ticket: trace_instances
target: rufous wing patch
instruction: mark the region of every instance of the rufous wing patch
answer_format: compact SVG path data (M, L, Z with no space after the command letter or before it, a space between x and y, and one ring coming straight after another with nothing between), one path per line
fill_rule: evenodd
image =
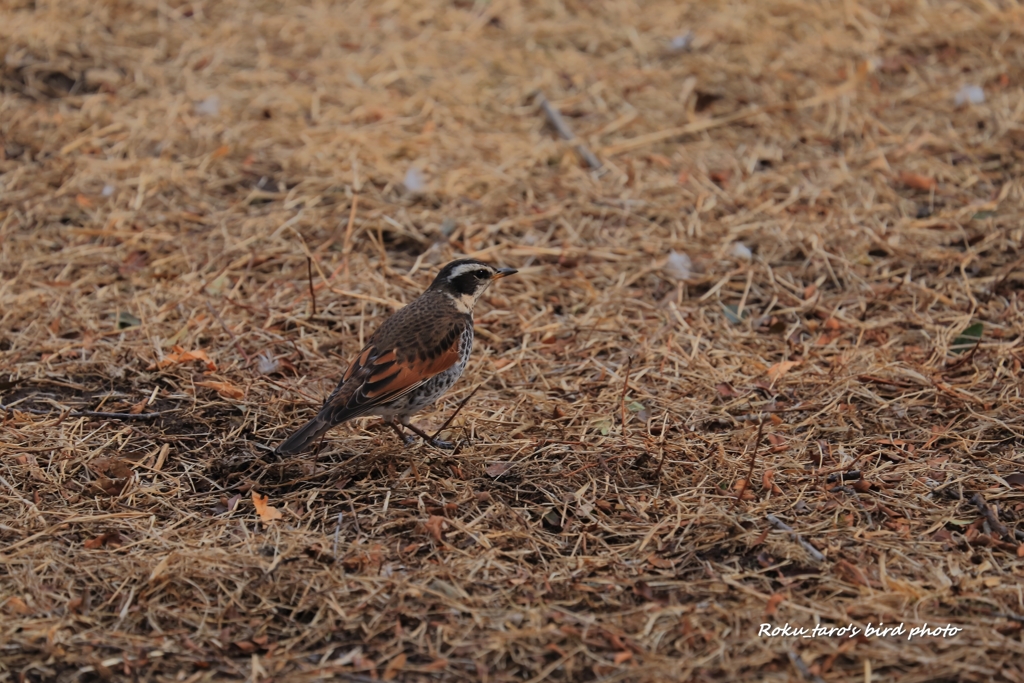
M370 377L368 383L382 383L377 387L366 393L367 398L371 399L403 395L413 388L451 367L458 361L459 357L457 346L453 346L435 358L422 361L417 358L403 362L397 360L390 363Z

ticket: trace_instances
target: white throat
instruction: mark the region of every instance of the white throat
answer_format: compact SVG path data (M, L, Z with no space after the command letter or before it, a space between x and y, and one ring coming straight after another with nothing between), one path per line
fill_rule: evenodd
M474 296L470 294L454 295L449 295L457 310L461 313L471 315L478 296Z

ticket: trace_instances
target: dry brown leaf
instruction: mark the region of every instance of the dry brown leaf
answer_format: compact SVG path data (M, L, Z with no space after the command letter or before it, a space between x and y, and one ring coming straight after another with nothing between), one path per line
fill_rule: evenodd
M1015 473L1005 476L1004 478L1007 483L1014 487L1020 488L1024 488L1024 473Z
M443 529L446 523L444 517L436 515L431 515L426 523L424 523L424 527L427 533L437 542L441 542Z
M84 542L83 545L86 549L98 549L109 545L114 548L119 547L122 543L119 533L115 531L102 534Z
M151 364L147 370L160 369L173 365L199 360L205 363L207 371L215 371L217 368L204 350L185 351L182 347L175 345L171 353L157 363Z
M15 596L8 599L4 605L5 609L16 614L24 615L28 615L32 613L32 610L22 598Z
M280 510L268 504L268 496L258 494L254 489L251 495L256 510L259 516L264 523L268 523L282 518L283 516Z
M633 653L628 650L617 652L614 656L613 661L615 665L620 665L631 659L633 657Z
M656 568L667 569L674 567L674 562L668 559L660 558L655 554L652 554L647 557L647 562Z
M773 365L768 369L767 374L770 380L773 382L777 381L787 374L791 369L801 364L801 361L781 361Z
M404 653L400 653L390 661L383 672L382 679L385 680L393 680L404 667L408 658Z
M723 382L716 385L716 390L718 394L724 398L732 398L741 395L728 383Z
M937 187L937 183L934 178L902 170L899 174L899 179L902 184L913 189L925 191L929 191L933 190Z
M767 602L765 610L765 616L774 616L779 606L784 600L784 595L776 593L771 596Z
M513 467L514 463L506 461L495 461L488 464L485 470L488 476L496 478L507 472Z
M244 391L227 382L217 381L200 381L194 383L197 386L214 389L219 394L223 397L239 400L244 397Z

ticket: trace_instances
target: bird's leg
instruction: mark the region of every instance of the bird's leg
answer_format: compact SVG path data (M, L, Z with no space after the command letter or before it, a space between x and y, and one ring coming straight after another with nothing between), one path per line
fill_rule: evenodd
M428 443L438 448L446 450L450 450L454 449L454 443L434 438L422 430L408 422L404 422L404 426L415 433L422 438Z
M390 420L385 420L385 424L389 425L396 433L405 445L411 445L415 440L414 436L406 434L398 423Z

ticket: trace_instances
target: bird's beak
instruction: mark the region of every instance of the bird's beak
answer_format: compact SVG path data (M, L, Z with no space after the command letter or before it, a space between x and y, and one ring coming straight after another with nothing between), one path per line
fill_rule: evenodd
M516 274L518 271L512 268L501 268L503 269L498 269L492 277L492 279L500 279L512 275Z

